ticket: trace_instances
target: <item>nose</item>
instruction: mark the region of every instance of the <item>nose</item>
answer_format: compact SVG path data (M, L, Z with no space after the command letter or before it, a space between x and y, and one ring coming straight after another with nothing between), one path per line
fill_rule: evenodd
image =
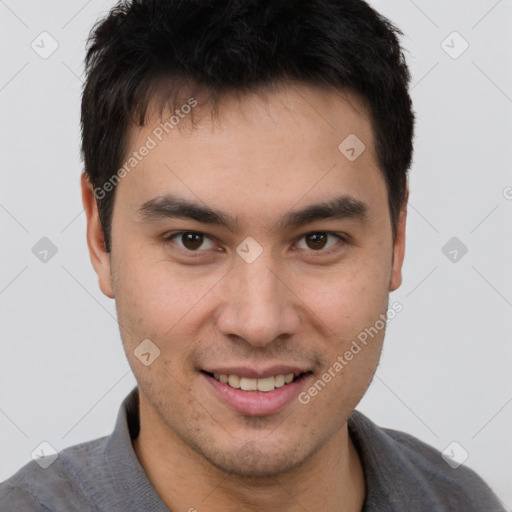
M297 305L298 299L293 290L287 282L282 266L272 264L271 260L262 256L252 263L247 263L240 258L226 276L222 305L217 317L217 325L220 331L226 336L240 338L255 347L263 347L281 338L286 338L297 332L300 321L299 309Z

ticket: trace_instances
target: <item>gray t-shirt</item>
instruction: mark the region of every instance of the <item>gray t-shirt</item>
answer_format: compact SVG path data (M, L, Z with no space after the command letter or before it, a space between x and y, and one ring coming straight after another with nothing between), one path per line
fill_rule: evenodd
M0 512L69 512L73 511L88 512L169 512L148 479L134 452L131 440L139 433L138 391L135 387L121 405L114 430L111 435L64 449L47 469L43 469L36 461L31 461L0 485ZM366 479L367 492L363 512L506 512L490 489L475 472L464 466L454 469L443 460L438 450L405 433L378 426L357 410L348 419L349 432L361 459ZM200 504L195 504L196 509L201 510Z

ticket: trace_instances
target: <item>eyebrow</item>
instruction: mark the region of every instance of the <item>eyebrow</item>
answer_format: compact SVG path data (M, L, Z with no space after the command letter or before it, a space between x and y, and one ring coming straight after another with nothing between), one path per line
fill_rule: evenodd
M216 209L170 194L164 194L147 201L138 208L137 213L143 222L149 222L166 218L174 218L191 219L204 224L221 226L232 232L237 232L238 219ZM319 220L334 219L349 219L366 220L368 212L368 206L360 200L350 195L343 195L324 202L309 205L301 209L290 211L281 218L274 229L283 230L293 228Z

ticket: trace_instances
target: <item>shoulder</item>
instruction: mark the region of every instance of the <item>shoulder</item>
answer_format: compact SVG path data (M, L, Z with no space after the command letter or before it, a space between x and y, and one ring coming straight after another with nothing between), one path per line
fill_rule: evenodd
M401 457L407 470L412 472L416 480L422 483L422 487L438 497L440 501L452 506L463 506L465 511L504 511L495 494L479 475L469 467L464 465L453 467L442 457L441 451L409 434L391 429L383 429L401 453Z
M12 512L16 511L33 512L41 512L51 510L83 511L88 512L97 511L87 494L88 480L93 478L97 479L102 477L106 466L102 463L106 437L68 447L59 452L57 457L46 469L35 461L30 461L22 467L8 479L0 484L0 512Z
M349 418L349 430L353 441L360 454L368 478L375 490L370 490L371 500L377 502L382 499L405 506L406 510L424 511L433 510L443 512L464 510L466 512L504 512L505 510L492 490L475 471L464 465L453 467L443 458L440 450L407 433L378 426L357 410ZM398 507L392 510L403 510Z

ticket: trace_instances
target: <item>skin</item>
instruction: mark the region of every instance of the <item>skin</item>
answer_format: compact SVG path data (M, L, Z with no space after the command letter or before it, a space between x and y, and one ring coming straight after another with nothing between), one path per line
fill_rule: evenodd
M132 444L141 463L164 503L174 511L361 511L365 495L365 480L361 463L347 430L347 420L367 389L378 365L384 336L384 328L306 406L295 400L274 415L254 416L237 413L217 398L199 370L205 366L299 364L313 371L312 383L322 376L365 328L373 325L388 308L389 293L400 286L405 244L406 200L403 207L393 242L384 177L377 165L371 123L364 103L354 94L323 90L303 84L279 87L265 95L247 94L240 98L226 97L221 105L219 120L203 115L192 130L185 118L178 129L172 131L117 185L112 224L112 253L105 253L97 208L90 183L82 176L82 195L87 218L87 243L102 293L115 299L125 353L139 385L141 433ZM136 209L164 191L216 208L238 219L236 232L188 219L141 220ZM368 205L366 219L323 219L291 229L275 230L277 221L291 210L329 199L347 193ZM351 132L364 142L366 150L352 163L337 148ZM260 244L264 252L250 265L236 253L237 246L249 235ZM160 356L147 367L133 354L136 347L147 337L160 348ZM131 151L141 147L160 120L155 116L143 127L131 128ZM199 249L180 237L164 242L164 236L187 229L207 234ZM325 248L315 245L307 235L312 232L348 234L348 242L329 237Z

